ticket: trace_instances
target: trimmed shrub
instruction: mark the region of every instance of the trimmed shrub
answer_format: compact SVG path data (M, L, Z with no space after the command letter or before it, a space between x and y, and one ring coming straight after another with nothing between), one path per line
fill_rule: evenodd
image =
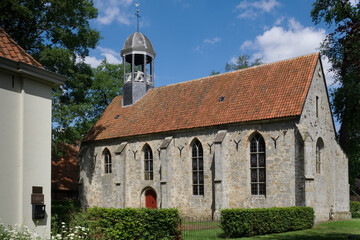
M96 239L165 239L177 239L180 235L180 217L177 209L132 209L128 208L122 209L100 208L95 207L88 209L89 223L92 236Z
M352 218L360 218L360 202L352 201L350 203L350 211L352 215Z
M278 233L312 228L314 221L314 210L309 207L286 207L284 208L269 208L247 209L225 209L221 211L221 227L227 237L231 237L233 238L238 237L260 235L272 233Z

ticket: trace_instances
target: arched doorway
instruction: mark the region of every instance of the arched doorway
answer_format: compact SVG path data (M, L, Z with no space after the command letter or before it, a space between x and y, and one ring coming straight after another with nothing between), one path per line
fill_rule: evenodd
M152 189L148 189L147 191L146 189L145 196L145 207L148 208L156 209L157 207L156 198L156 194L154 190Z

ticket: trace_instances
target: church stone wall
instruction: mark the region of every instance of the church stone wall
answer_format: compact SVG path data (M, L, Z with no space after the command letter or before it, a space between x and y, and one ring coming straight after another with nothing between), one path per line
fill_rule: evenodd
M299 123L299 128L304 138L308 153L305 157L305 168L307 173L305 173L306 197L306 205L313 207L315 211L317 221L324 221L330 218L340 219L349 217L349 196L348 173L348 165L347 158L339 146L335 138L334 127L326 88L320 61L316 67L308 94ZM316 144L319 139L322 139L324 145L320 155L321 162L320 173L316 173Z
M247 125L240 125L224 126L221 130L227 131L224 139L216 146L214 141L220 129L215 128L178 132L171 135L155 135L143 137L83 144L80 154L81 166L82 200L83 206L88 207L98 206L119 208L124 207L145 207L145 190L149 188L154 189L157 195L157 207L171 207L178 208L183 216L212 218L217 208L245 208L294 206L297 202L295 173L296 173L295 125L294 121L284 121ZM266 145L266 196L252 196L250 186L250 152L249 141L256 131L264 137ZM195 196L192 192L192 174L191 143L197 138L202 144L204 156L204 196ZM151 147L153 154L154 180L144 180L144 158L143 148L146 143ZM104 174L104 165L103 152L106 147L111 152L112 160L112 174ZM219 179L215 180L215 157L219 159L222 172ZM160 148L166 137L173 137L165 150ZM122 152L115 154L120 144L126 142L128 143ZM221 148L221 156L215 156L215 147ZM222 190L216 192L217 187Z
M236 128L230 129L227 138L226 156L227 162L225 176L227 176L225 185L228 202L228 207L233 208L283 207L295 205L295 151L294 122L282 122L252 125L242 127L238 131ZM252 136L255 131L259 132L264 138L266 146L266 196L255 196L251 195L250 182L250 148L249 144ZM233 141L237 141L241 140L237 150Z

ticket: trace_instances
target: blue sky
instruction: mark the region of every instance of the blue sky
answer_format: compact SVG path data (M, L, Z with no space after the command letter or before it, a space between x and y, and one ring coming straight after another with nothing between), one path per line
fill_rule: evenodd
M92 50L85 61L95 67L106 57L110 63L121 63L120 52L126 38L136 30L136 10L135 3L140 2L140 31L146 35L152 43L156 54L154 66L155 78L155 86L161 86L190 80L208 76L212 70L224 72L225 64L243 53L247 54L254 58L260 57L266 63L316 52L320 44L328 33L334 30L323 24L315 25L312 21L310 14L314 0L192 0L141 0L137 1L129 0L94 0L95 5L99 10L99 17L91 22L92 27L100 31L103 38L96 49ZM330 73L326 73L328 83L332 83L332 77ZM325 58L323 63L326 70L330 67Z

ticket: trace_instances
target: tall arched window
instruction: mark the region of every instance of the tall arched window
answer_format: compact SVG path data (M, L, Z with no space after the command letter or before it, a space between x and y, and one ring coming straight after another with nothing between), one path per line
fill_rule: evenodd
M321 172L321 160L322 150L324 146L323 140L320 137L317 141L316 148L316 173L320 174Z
M145 145L144 150L144 170L145 180L153 180L153 154L151 149L149 145Z
M251 175L251 194L254 195L265 195L266 193L266 166L265 161L266 163L265 148L265 142L263 138L260 134L257 133L251 140L250 143L250 153Z
M109 150L107 149L106 148L103 152L104 160L104 165L105 173L107 174L112 173L112 168L111 155Z
M203 149L201 144L199 140L195 140L192 145L192 163L193 183L193 195L204 195L204 177L203 156Z

